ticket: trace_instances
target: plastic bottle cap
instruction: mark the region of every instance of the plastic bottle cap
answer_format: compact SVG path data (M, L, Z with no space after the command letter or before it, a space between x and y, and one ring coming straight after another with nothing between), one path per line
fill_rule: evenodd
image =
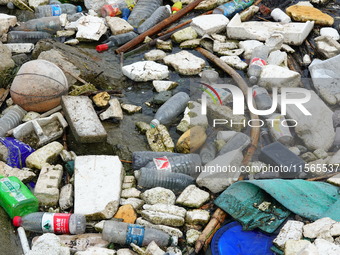
M105 51L109 49L109 46L106 44L100 44L102 45L97 45L96 48L97 52L101 52Z
M155 119L154 119L150 122L150 126L153 128L157 127L159 124L160 126L160 124L159 120Z
M18 216L15 216L13 219L13 225L16 227L20 227L22 223L22 217Z
M83 11L82 7L78 5L76 8L77 13L78 12L82 12Z

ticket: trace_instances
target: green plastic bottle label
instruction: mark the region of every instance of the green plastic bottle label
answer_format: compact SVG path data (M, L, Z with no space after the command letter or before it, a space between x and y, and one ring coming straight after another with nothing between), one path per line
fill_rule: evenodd
M24 194L20 192L20 184L12 181L7 178L4 178L0 179L0 189L4 192L8 192L10 196L11 196L17 200L18 202L26 200L27 198Z

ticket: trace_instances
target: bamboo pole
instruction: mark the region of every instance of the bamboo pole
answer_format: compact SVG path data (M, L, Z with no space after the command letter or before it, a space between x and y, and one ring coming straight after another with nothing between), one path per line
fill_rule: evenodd
M172 15L168 18L165 19L156 25L145 32L141 34L125 44L118 48L115 52L118 54L122 52L125 52L134 47L140 43L144 41L145 37L150 36L155 34L167 26L171 24L185 15L195 8L198 4L202 2L204 0L195 0L195 1L189 4L184 8Z

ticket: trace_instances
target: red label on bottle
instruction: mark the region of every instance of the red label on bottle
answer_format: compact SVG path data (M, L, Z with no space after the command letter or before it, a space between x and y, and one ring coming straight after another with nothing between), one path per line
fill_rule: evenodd
M250 65L254 65L263 66L267 65L267 62L264 60L260 58L253 58L250 63Z
M159 170L170 170L171 172L171 165L167 157L165 155L164 157L154 158L153 160L155 165L158 171Z
M69 229L69 221L71 214L59 213L55 213L53 218L54 229L54 233L59 234L70 234Z

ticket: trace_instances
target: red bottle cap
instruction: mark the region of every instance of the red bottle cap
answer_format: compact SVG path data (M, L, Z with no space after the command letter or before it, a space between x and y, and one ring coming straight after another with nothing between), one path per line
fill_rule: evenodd
M20 227L22 223L22 217L18 216L15 216L12 221L13 221L13 225L16 227Z
M100 52L108 50L109 48L108 44L100 44L102 45L97 45L96 48L97 52Z

